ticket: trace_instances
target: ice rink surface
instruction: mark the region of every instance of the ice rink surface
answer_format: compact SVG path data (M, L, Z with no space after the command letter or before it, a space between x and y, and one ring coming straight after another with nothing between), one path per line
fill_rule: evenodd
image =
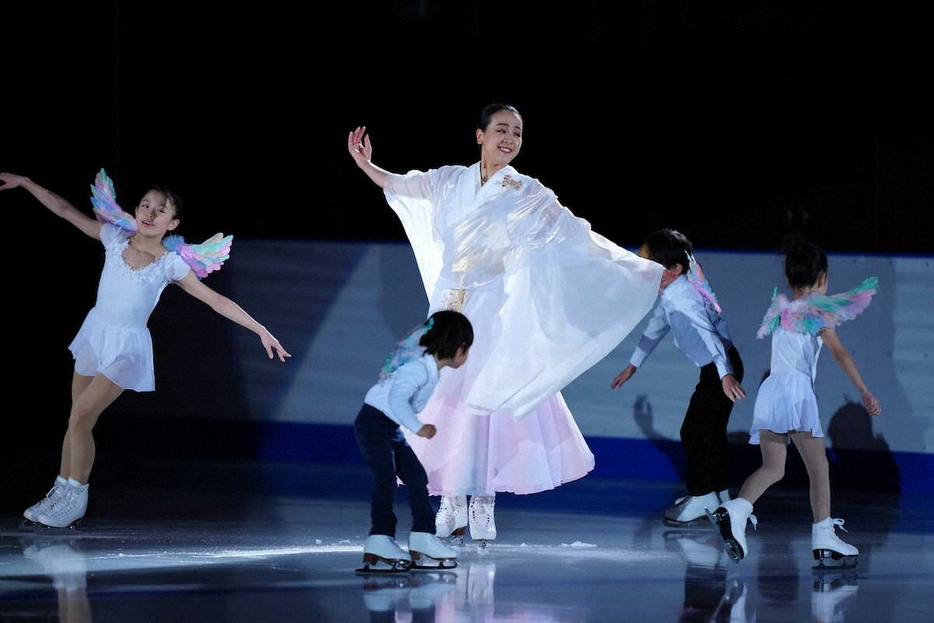
M710 525L672 528L662 522L662 509L681 493L678 483L587 478L532 496L499 495L496 504L497 539L484 549L468 538L458 549L459 566L451 571L356 575L369 525L369 474L362 465L283 465L179 461L102 466L93 485L89 513L77 530L23 530L18 512L0 515L0 621L9 622L59 621L63 623L226 622L341 622L534 623L629 621L668 623L689 621L772 622L929 622L934 620L934 502L930 496L835 492L833 516L845 519L848 532L838 534L861 550L856 567L817 567L810 550L810 515L806 491L776 486L757 503L758 530L747 530L749 555L738 564L728 559ZM405 547L410 523L404 488L397 495L398 541Z

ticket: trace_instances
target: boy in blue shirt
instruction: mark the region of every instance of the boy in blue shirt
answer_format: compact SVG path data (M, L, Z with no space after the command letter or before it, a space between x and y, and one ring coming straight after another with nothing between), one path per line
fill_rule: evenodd
M680 498L665 511L665 522L671 525L682 525L702 519L706 521L706 510L712 511L729 499L727 475L727 426L734 402L746 396L741 384L743 376L743 362L732 341L726 321L722 316L715 296L694 258L694 246L681 232L665 228L648 235L639 254L664 266L659 302L629 363L612 381L611 390L627 382L670 330L679 350L700 369L700 377L690 400L680 431L686 459L685 479L688 495Z

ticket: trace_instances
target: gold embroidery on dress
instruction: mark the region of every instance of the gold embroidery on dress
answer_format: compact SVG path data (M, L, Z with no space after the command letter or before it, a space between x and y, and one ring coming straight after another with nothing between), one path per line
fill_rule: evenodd
M457 311L461 311L467 298L467 291L462 289L456 289L452 290L447 290L444 298L442 304L443 309Z
M510 175L505 175L500 183L501 186L511 188L515 190L520 190L524 184L521 181L513 179Z

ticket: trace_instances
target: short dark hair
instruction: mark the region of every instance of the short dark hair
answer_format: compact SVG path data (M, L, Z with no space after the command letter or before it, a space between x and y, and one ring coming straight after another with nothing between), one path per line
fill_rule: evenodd
M424 347L426 354L436 355L440 359L448 359L453 358L461 347L468 349L472 346L474 335L472 325L465 315L459 312L451 310L442 310L432 314L427 321L433 323L430 329L419 339L419 344Z
M690 269L689 257L694 255L694 246L685 235L675 229L665 228L655 231L647 236L642 247L645 257L669 268L677 264L682 266L682 274L687 274Z

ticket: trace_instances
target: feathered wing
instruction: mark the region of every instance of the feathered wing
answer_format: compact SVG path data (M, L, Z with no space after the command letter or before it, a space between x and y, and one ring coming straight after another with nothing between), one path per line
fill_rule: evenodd
M414 328L401 340L396 344L393 351L388 355L384 365L381 370L379 376L379 380L381 381L391 376L394 371L407 362L422 356L425 352L425 348L419 344L422 337L431 329L434 319L432 318L425 323Z
M688 280L695 288L711 305L719 315L722 311L715 294L707 279L701 266L692 255L689 255L689 270L687 276Z
M836 326L846 321L854 319L866 309L877 291L878 277L870 277L854 288L844 293L832 295L813 294L793 302L780 294L773 294L773 301L760 326L757 336L763 338L779 326L792 332L815 334L828 327Z
M187 244L180 235L168 235L163 241L164 245L174 252L178 253L194 272L198 278L202 279L212 272L219 270L223 264L229 257L229 253L232 243L232 235L225 236L220 232L200 244Z
M102 222L113 224L129 232L135 233L137 229L134 217L122 209L116 201L113 183L102 167L95 177L95 182L91 186L91 201L96 219Z

